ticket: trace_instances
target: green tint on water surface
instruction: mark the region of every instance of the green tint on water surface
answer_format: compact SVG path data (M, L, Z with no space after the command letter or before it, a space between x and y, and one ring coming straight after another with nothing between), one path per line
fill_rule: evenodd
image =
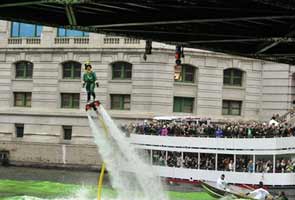
M64 199L62 200L71 199L82 199L76 194L82 191L87 191L83 195L83 200L88 199L92 200L96 199L97 189L96 187L87 185L87 186L76 185L72 184L65 184L53 182L41 181L26 181L4 180L0 180L0 200L34 200L33 196L41 199ZM214 199L204 192L175 192L169 191L168 194L171 200L212 200ZM116 192L109 188L103 188L102 199L112 199L116 198Z

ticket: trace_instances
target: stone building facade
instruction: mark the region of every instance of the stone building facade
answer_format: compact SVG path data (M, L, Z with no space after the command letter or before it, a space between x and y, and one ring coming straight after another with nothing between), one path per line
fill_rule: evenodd
M34 163L98 165L100 161L93 142L84 108L86 101L85 90L82 86L80 78L85 61L90 61L97 75L100 87L96 89L96 96L108 110L111 116L120 123L127 121L137 121L163 115L191 115L215 119L256 120L267 120L274 113L284 113L292 107L294 98L294 66L283 64L274 63L199 50L185 50L185 56L182 60L183 65L177 72L181 76L176 78L174 47L157 43L153 44L152 54L147 56L146 61L143 57L145 45L145 41L90 33L86 35L76 36L59 35L59 30L55 28L42 27L39 34L28 37L21 36L20 24L13 26L10 22L0 21L0 151L9 152L10 161Z

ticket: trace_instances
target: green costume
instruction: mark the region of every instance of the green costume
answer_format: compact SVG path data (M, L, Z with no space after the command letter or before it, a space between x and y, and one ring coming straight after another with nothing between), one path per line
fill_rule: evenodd
M96 80L97 80L95 72L91 71L92 72L85 72L83 76L83 81L85 82L86 86L87 93L88 92L94 92L95 84Z
M87 102L89 102L91 98L91 94L93 96L93 100L95 100L95 94L94 90L95 88L95 84L98 88L98 85L97 78L95 72L91 71L86 71L83 75L83 80L84 82L83 87L86 86L87 96Z

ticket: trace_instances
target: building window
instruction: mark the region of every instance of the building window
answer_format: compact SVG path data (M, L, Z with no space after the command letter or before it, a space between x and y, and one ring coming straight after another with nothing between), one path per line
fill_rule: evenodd
M80 94L78 93L62 93L61 96L61 107L64 108L79 108L80 100Z
M243 72L243 71L236 69L227 69L223 71L225 72L224 73L223 76L224 74L223 81L224 85L237 86L242 86Z
M115 79L131 79L132 75L132 64L125 62L116 62L112 64L112 78Z
M72 138L72 126L63 126L63 139L66 140L71 140Z
M66 29L62 28L58 28L57 33L57 37L87 37L90 35L88 34L90 33L86 32L75 30Z
M42 26L37 25L33 24L29 24L16 22L12 22L11 27L11 37L40 37L41 35L42 30Z
M111 109L118 110L130 110L130 95L124 95L116 94L112 94L111 97Z
M66 62L62 64L63 68L63 79L80 79L81 77L81 63L70 61L71 62Z
M18 138L22 138L24 135L24 124L15 124L15 129L16 137Z
M195 78L195 67L190 65L182 64L184 65L176 65L175 67L175 71L174 80L178 82L186 82L193 83Z
M182 97L174 97L173 112L180 112L189 113L193 113L193 110L194 98Z
M241 115L241 109L242 103L241 101L237 101L223 100L222 105L222 114L225 115Z
M33 70L33 63L26 61L20 61L15 64L15 78L19 78L30 79L32 78Z
M21 107L31 107L31 97L32 93L30 92L14 92L14 106Z

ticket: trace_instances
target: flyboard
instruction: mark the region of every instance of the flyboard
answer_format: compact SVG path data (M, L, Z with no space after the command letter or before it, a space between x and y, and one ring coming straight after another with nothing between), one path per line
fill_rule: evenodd
M96 113L98 117L98 119L106 135L107 134L108 134L107 126L102 118L99 114L97 110L98 108L101 104L98 100L96 100L90 103L87 103L85 107L86 112L88 112L92 110L93 109ZM105 163L103 162L101 167L100 174L98 182L97 196L97 200L101 200L102 187L104 175L105 169Z

